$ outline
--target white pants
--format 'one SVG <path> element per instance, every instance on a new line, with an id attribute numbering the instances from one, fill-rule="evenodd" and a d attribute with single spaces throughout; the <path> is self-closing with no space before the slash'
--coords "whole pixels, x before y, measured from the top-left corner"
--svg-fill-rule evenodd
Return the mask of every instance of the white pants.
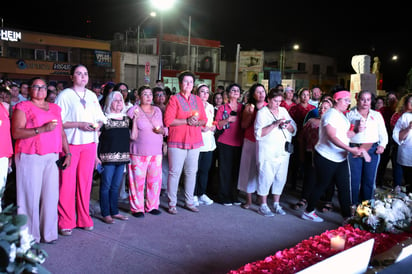
<path id="1" fill-rule="evenodd" d="M 258 170 L 259 174 L 257 191 L 258 195 L 263 196 L 267 196 L 269 192 L 270 187 L 272 187 L 272 194 L 281 195 L 286 182 L 290 155 L 281 156 L 274 161 L 264 161 L 258 163 Z"/>

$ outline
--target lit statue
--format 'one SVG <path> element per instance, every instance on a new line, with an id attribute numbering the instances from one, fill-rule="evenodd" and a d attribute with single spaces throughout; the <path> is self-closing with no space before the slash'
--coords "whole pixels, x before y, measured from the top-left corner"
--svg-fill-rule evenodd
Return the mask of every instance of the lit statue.
<path id="1" fill-rule="evenodd" d="M 359 74 L 370 73 L 370 56 L 368 55 L 356 55 L 354 56 L 353 56 L 351 61 L 352 67 L 358 75 Z"/>

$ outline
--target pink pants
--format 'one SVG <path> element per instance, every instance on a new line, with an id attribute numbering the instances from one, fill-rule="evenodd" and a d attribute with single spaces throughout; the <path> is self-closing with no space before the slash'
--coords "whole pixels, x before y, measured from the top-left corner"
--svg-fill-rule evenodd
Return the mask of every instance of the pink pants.
<path id="1" fill-rule="evenodd" d="M 72 229 L 76 227 L 89 227 L 93 226 L 93 221 L 89 214 L 89 206 L 91 191 L 93 173 L 96 155 L 96 143 L 89 143 L 91 144 L 75 145 L 69 145 L 72 154 L 70 166 L 61 172 L 61 176 L 59 193 L 58 216 L 59 216 L 58 225 L 59 229 Z"/>
<path id="2" fill-rule="evenodd" d="M 146 156 L 139 156 L 130 154 L 131 162 L 129 165 L 129 195 L 131 211 L 134 212 L 148 212 L 154 209 L 159 209 L 159 200 L 162 182 L 162 155 Z M 146 195 L 146 201 L 145 198 L 145 193 Z"/>

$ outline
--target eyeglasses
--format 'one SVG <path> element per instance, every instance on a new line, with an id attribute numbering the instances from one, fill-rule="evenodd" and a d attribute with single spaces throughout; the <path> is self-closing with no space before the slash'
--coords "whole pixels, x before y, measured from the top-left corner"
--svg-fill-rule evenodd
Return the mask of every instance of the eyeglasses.
<path id="1" fill-rule="evenodd" d="M 42 86 L 37 85 L 34 85 L 30 87 L 35 91 L 42 90 L 40 89 L 44 90 L 47 90 L 47 86 L 46 85 Z"/>

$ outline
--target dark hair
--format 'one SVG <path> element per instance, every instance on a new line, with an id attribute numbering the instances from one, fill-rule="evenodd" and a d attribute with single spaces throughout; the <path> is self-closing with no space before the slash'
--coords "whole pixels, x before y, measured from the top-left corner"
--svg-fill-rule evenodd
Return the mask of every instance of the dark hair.
<path id="1" fill-rule="evenodd" d="M 123 82 L 120 82 L 115 85 L 114 86 L 113 90 L 115 91 L 119 91 L 120 86 L 122 85 L 126 86 L 126 89 L 129 90 L 129 88 L 127 84 Z"/>
<path id="2" fill-rule="evenodd" d="M 310 89 L 306 87 L 301 87 L 303 88 L 300 88 L 297 94 L 298 96 L 298 98 L 300 98 L 302 93 L 306 90 L 308 90 L 310 94 L 311 90 Z"/>
<path id="3" fill-rule="evenodd" d="M 152 93 L 153 95 L 152 88 L 151 90 L 150 86 L 146 85 L 142 85 L 144 86 L 139 87 L 138 92 L 138 96 L 140 97 L 143 91 L 147 89 L 149 89 Z"/>
<path id="4" fill-rule="evenodd" d="M 186 76 L 189 76 L 193 78 L 193 82 L 195 82 L 195 75 L 190 71 L 186 70 L 186 71 L 181 72 L 178 77 L 178 80 L 180 84 L 183 82 L 183 78 Z"/>
<path id="5" fill-rule="evenodd" d="M 249 88 L 248 95 L 247 103 L 256 105 L 256 100 L 254 96 L 255 94 L 255 92 L 258 87 L 262 87 L 265 91 L 266 94 L 266 90 L 264 86 L 265 85 L 263 85 L 259 83 L 255 83 Z"/>
<path id="6" fill-rule="evenodd" d="M 242 89 L 240 85 L 236 83 L 233 83 L 231 84 L 226 88 L 226 91 L 228 94 L 233 87 L 238 87 L 241 92 Z"/>
<path id="7" fill-rule="evenodd" d="M 75 64 L 77 65 L 73 65 L 70 70 L 70 75 L 73 76 L 76 69 L 80 67 L 83 67 L 87 69 L 87 67 L 85 65 L 81 64 Z"/>
<path id="8" fill-rule="evenodd" d="M 156 86 L 157 87 L 153 87 L 152 91 L 154 95 L 156 92 L 161 92 L 165 94 L 166 96 L 164 89 L 160 87 Z"/>
<path id="9" fill-rule="evenodd" d="M 279 91 L 275 88 L 272 88 L 268 94 L 267 97 L 269 99 L 273 99 L 271 98 L 277 97 L 279 96 L 283 98 L 283 92 Z"/>
<path id="10" fill-rule="evenodd" d="M 34 81 L 36 80 L 40 80 L 44 81 L 46 85 L 47 85 L 47 84 L 46 80 L 40 77 L 35 77 L 31 78 L 28 82 L 29 88 L 31 88 L 31 85 L 32 87 Z"/>

